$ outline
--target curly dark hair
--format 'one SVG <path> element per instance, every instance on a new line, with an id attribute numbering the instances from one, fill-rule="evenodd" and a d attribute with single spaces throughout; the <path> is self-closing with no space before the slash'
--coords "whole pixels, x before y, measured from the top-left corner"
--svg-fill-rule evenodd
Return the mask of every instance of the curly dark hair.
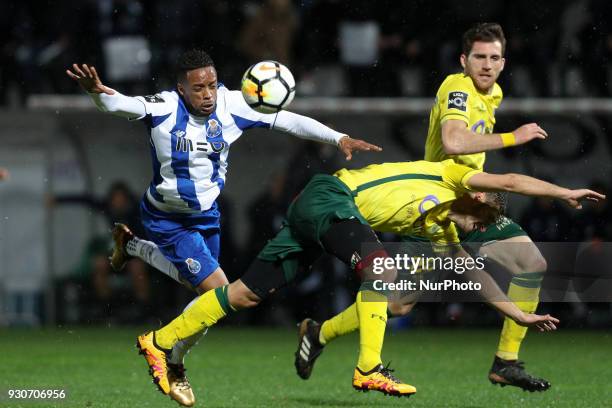
<path id="1" fill-rule="evenodd" d="M 187 72 L 195 69 L 207 67 L 211 66 L 213 67 L 215 66 L 213 61 L 209 54 L 204 51 L 200 49 L 192 49 L 183 53 L 180 57 L 177 64 L 176 70 L 177 80 L 181 80 L 184 79 Z"/>
<path id="2" fill-rule="evenodd" d="M 489 42 L 500 41 L 502 48 L 502 57 L 505 53 L 506 45 L 506 39 L 502 27 L 497 23 L 479 23 L 469 29 L 463 34 L 462 45 L 462 53 L 467 56 L 470 52 L 474 43 L 478 41 L 485 42 Z"/>

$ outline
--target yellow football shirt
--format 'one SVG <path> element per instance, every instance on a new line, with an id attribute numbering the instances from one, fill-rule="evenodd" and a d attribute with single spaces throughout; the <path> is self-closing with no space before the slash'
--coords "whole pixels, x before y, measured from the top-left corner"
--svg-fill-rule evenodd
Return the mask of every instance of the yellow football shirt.
<path id="1" fill-rule="evenodd" d="M 400 235 L 415 235 L 428 239 L 433 242 L 442 244 L 459 242 L 455 226 L 447 217 L 448 211 L 452 202 L 470 190 L 466 181 L 481 171 L 457 164 L 452 159 L 439 162 L 422 161 L 376 164 L 355 170 L 343 169 L 334 174 L 353 192 L 355 202 L 360 212 L 374 230 L 382 232 L 391 232 Z"/>
<path id="2" fill-rule="evenodd" d="M 457 163 L 476 169 L 483 169 L 485 158 L 485 152 L 463 155 L 449 155 L 444 152 L 441 135 L 442 124 L 448 120 L 462 120 L 472 132 L 483 134 L 492 134 L 495 123 L 495 111 L 499 106 L 503 97 L 501 88 L 495 83 L 492 92 L 488 94 L 482 93 L 476 89 L 471 78 L 463 73 L 448 75 L 437 92 L 435 102 L 430 113 L 429 126 L 425 149 L 425 160 L 432 161 L 440 161 L 448 159 L 452 159 Z"/>

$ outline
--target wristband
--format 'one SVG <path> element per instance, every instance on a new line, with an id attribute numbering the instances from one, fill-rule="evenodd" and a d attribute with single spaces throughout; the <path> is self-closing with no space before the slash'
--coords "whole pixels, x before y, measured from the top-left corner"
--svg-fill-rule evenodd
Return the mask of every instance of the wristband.
<path id="1" fill-rule="evenodd" d="M 500 134 L 502 141 L 504 147 L 507 147 L 512 146 L 516 144 L 516 139 L 514 134 L 509 132 L 510 133 L 502 133 Z"/>

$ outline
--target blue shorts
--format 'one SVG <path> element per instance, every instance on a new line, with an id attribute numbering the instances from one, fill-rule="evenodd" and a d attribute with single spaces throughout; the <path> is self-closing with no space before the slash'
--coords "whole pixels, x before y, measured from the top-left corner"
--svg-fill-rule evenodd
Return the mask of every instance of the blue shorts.
<path id="1" fill-rule="evenodd" d="M 169 213 L 159 210 L 149 203 L 145 195 L 141 202 L 140 209 L 142 221 L 147 237 L 156 244 L 165 257 L 173 263 L 182 277 L 192 285 L 196 287 L 219 267 L 218 261 L 220 246 L 220 216 L 216 201 L 210 209 L 198 214 L 187 214 Z"/>

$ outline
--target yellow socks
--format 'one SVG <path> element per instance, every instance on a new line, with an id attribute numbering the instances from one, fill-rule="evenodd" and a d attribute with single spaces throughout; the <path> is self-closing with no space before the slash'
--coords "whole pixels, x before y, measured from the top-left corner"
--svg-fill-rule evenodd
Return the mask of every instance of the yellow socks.
<path id="1" fill-rule="evenodd" d="M 332 318 L 327 320 L 322 324 L 319 336 L 319 342 L 324 345 L 336 338 L 349 333 L 359 328 L 359 320 L 356 303 L 353 303 L 346 309 Z"/>
<path id="2" fill-rule="evenodd" d="M 381 354 L 386 326 L 387 318 L 387 299 L 385 295 L 369 290 L 362 290 L 358 292 L 356 306 L 358 316 L 360 332 L 360 352 L 357 367 L 363 372 L 369 371 L 381 363 Z"/>
<path id="3" fill-rule="evenodd" d="M 526 273 L 514 277 L 511 281 L 508 291 L 508 298 L 514 302 L 521 310 L 527 313 L 534 313 L 538 305 L 540 286 L 543 274 L 541 273 Z M 506 317 L 504 323 L 496 355 L 505 360 L 514 360 L 518 359 L 519 350 L 522 342 L 527 332 L 527 328 L 519 325 L 511 319 Z"/>
<path id="4" fill-rule="evenodd" d="M 227 285 L 207 292 L 200 296 L 193 305 L 168 324 L 155 332 L 155 341 L 158 346 L 165 349 L 171 349 L 178 340 L 185 339 L 201 331 L 205 328 L 213 325 L 233 310 L 230 305 L 227 295 Z"/>

